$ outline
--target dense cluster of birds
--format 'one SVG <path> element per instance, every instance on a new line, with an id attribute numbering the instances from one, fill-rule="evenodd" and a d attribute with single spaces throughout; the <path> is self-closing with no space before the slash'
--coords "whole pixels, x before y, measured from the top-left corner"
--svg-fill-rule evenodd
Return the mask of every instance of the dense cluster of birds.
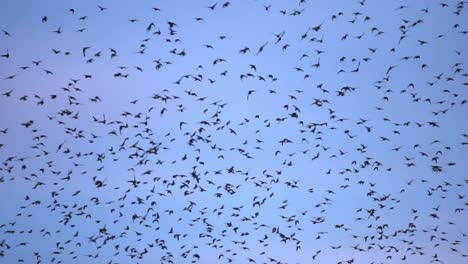
<path id="1" fill-rule="evenodd" d="M 0 161 L 0 209 L 0 263 L 348 263 L 468 263 L 467 170 L 468 123 L 466 118 L 467 94 L 465 1 L 348 1 L 229 1 L 194 1 L 131 1 L 95 1 L 35 3 L 28 7 L 11 5 L 0 12 L 13 23 L 2 20 L 0 42 Z"/>

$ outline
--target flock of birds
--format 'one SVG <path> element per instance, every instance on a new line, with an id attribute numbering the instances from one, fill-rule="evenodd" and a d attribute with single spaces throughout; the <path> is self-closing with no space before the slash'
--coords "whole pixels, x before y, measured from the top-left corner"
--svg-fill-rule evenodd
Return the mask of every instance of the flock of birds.
<path id="1" fill-rule="evenodd" d="M 231 1 L 217 2 L 135 1 L 130 4 L 119 1 L 45 3 L 8 7 L 0 12 L 11 21 L 2 20 L 0 42 L 0 110 L 0 209 L 0 263 L 348 263 L 468 263 L 467 173 L 467 94 L 465 1 L 351 1 L 344 3 L 311 0 L 279 1 Z"/>

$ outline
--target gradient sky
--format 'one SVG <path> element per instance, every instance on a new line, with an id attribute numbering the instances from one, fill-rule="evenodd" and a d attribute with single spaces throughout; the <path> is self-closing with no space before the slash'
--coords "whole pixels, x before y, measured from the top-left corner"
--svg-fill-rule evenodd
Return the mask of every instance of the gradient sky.
<path id="1" fill-rule="evenodd" d="M 134 263 L 228 263 L 329 263 L 432 263 L 467 263 L 467 160 L 468 124 L 466 120 L 466 14 L 460 2 L 408 1 L 230 1 L 227 7 L 216 1 L 60 1 L 5 0 L 0 13 L 0 87 L 0 212 L 0 263 Z M 344 87 L 353 87 L 342 96 L 338 93 Z M 441 166 L 442 172 L 433 172 L 433 166 Z M 168 23 L 175 23 L 172 36 Z M 137 187 L 131 185 L 134 178 L 140 182 Z M 238 52 L 248 46 L 250 53 Z M 386 225 L 381 235 L 377 227 Z M 285 137 L 292 142 L 281 145 Z M 265 200 L 260 207 L 253 202 Z M 199 183 L 191 174 L 199 174 Z M 22 125 L 33 119 L 30 127 Z M 290 239 L 281 243 L 282 235 Z M 234 165 L 234 173 L 227 172 Z"/>

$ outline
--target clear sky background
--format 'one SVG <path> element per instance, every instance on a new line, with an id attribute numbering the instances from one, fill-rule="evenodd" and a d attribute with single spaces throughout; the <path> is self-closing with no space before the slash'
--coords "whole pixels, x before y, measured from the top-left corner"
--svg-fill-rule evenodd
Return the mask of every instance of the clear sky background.
<path id="1" fill-rule="evenodd" d="M 192 263 L 404 263 L 467 263 L 467 133 L 466 11 L 463 3 L 430 1 L 228 1 L 100 1 L 7 0 L 1 2 L 0 15 L 0 165 L 0 263 Z"/>

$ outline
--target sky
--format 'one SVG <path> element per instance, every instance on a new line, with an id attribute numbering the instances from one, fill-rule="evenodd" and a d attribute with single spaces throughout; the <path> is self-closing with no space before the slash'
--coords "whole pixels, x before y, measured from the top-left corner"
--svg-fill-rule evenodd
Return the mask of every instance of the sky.
<path id="1" fill-rule="evenodd" d="M 462 1 L 262 1 L 107 1 L 5 0 L 0 11 L 0 205 L 0 263 L 416 263 L 463 263 L 467 261 L 467 163 L 468 124 L 466 120 L 466 15 Z"/>

